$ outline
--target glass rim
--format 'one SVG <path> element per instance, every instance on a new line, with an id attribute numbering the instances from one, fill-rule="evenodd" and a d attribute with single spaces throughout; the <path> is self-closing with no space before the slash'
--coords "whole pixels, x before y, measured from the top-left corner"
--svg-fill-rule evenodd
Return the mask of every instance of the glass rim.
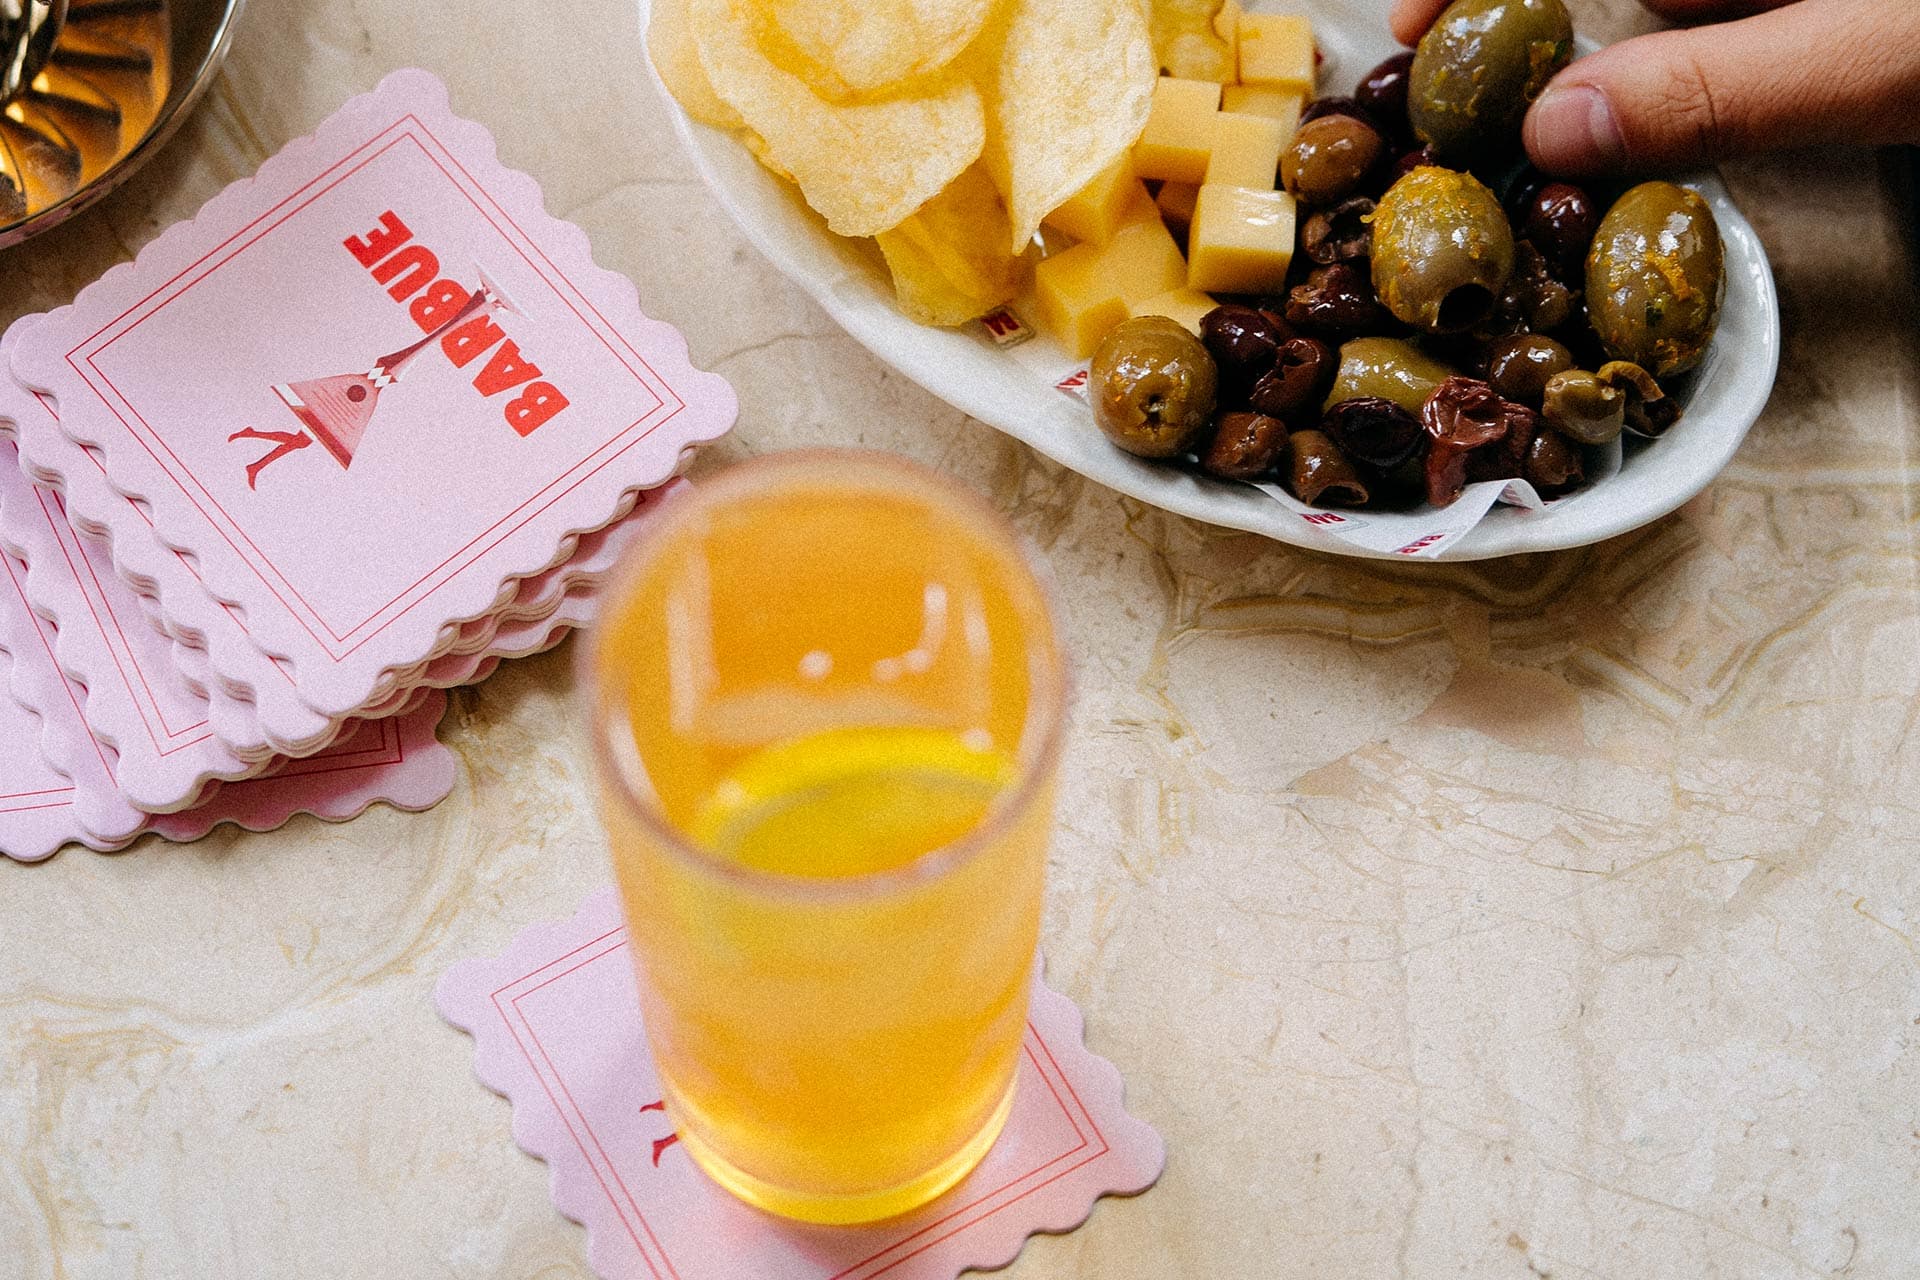
<path id="1" fill-rule="evenodd" d="M 660 846 L 684 866 L 758 891 L 825 902 L 858 901 L 927 885 L 974 860 L 1009 831 L 1051 779 L 1062 751 L 1071 677 L 1060 642 L 1058 603 L 1053 578 L 1024 537 L 981 494 L 928 466 L 887 451 L 832 447 L 809 447 L 762 454 L 734 464 L 662 505 L 655 521 L 610 575 L 596 622 L 580 636 L 574 664 L 586 710 L 591 753 L 603 785 Z M 909 496 L 938 493 L 929 504 L 961 519 L 1027 574 L 1050 644 L 1028 647 L 1030 696 L 1015 762 L 1016 778 L 993 799 L 981 821 L 960 836 L 897 867 L 840 877 L 812 877 L 743 866 L 693 842 L 663 812 L 634 747 L 630 717 L 616 711 L 598 671 L 602 618 L 613 616 L 628 598 L 641 574 L 668 543 L 671 526 L 735 497 L 764 490 L 767 478 L 811 472 L 841 483 L 861 471 L 911 479 L 917 487 L 903 491 Z"/>

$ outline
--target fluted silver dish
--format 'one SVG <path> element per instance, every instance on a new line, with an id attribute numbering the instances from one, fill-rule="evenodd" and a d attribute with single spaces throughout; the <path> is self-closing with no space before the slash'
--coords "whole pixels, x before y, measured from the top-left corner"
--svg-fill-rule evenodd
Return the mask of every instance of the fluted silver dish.
<path id="1" fill-rule="evenodd" d="M 226 53 L 243 0 L 7 0 L 0 0 L 0 67 L 15 92 L 0 108 L 11 119 L 0 122 L 11 138 L 25 137 L 52 171 L 65 162 L 74 168 L 71 189 L 24 200 L 6 183 L 16 208 L 0 211 L 0 248 L 14 245 L 56 225 L 99 200 L 131 175 L 166 142 L 210 83 Z M 90 46 L 85 39 L 89 24 L 106 23 L 112 16 L 163 9 L 168 27 L 168 62 L 164 94 L 136 138 L 124 137 L 109 149 L 110 159 L 103 164 L 83 163 L 87 130 L 109 128 L 107 95 L 94 92 L 95 84 L 116 74 L 110 39 Z M 21 131 L 35 121 L 51 142 Z M 27 99 L 40 84 L 38 105 Z M 90 151 L 97 156 L 102 148 L 96 141 Z"/>

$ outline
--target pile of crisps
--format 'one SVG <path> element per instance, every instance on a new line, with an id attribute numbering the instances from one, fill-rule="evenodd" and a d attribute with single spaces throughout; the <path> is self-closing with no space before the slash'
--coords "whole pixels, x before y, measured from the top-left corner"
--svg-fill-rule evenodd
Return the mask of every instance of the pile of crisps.
<path id="1" fill-rule="evenodd" d="M 1126 152 L 1145 125 L 1158 66 L 1140 0 L 654 0 L 648 47 L 665 86 L 694 119 L 739 132 L 763 165 L 794 183 L 833 232 L 874 239 L 887 260 L 902 309 L 922 324 L 958 325 L 994 310 L 1017 295 L 1030 267 L 1029 248 L 1042 219 Z"/>

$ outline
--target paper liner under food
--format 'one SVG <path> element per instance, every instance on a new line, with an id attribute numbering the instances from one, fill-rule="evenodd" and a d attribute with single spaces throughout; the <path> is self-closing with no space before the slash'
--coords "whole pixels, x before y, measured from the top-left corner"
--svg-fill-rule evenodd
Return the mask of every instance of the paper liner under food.
<path id="1" fill-rule="evenodd" d="M 1467 485 L 1455 503 L 1438 508 L 1423 504 L 1410 512 L 1320 508 L 1299 501 L 1277 484 L 1263 482 L 1251 485 L 1299 517 L 1312 536 L 1377 553 L 1417 559 L 1435 558 L 1479 524 L 1496 505 L 1508 505 L 1526 512 L 1529 519 L 1552 520 L 1620 471 L 1623 449 L 1618 439 L 1607 445 L 1583 450 L 1587 473 L 1583 487 L 1561 497 L 1544 501 L 1524 479 L 1488 481 Z M 1008 347 L 1005 354 L 1048 379 L 1059 393 L 1086 409 L 1088 432 L 1097 432 L 1089 398 L 1090 368 L 1083 362 L 1065 362 L 1047 344 L 1030 343 Z M 1239 482 L 1207 478 L 1207 483 L 1232 484 Z"/>

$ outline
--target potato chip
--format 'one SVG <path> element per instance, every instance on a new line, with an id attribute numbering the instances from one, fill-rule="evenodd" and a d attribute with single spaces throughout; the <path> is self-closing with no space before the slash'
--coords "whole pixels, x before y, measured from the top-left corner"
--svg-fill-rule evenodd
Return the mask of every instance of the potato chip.
<path id="1" fill-rule="evenodd" d="M 842 106 L 822 100 L 802 80 L 769 61 L 755 40 L 747 0 L 692 0 L 691 16 L 701 63 L 715 91 L 763 141 L 770 164 L 790 174 L 811 206 L 836 234 L 867 237 L 895 226 L 937 194 L 979 157 L 986 136 L 981 96 L 971 82 L 954 73 L 915 83 L 915 92 Z"/>
<path id="2" fill-rule="evenodd" d="M 735 128 L 743 124 L 739 114 L 716 94 L 700 61 L 690 20 L 689 0 L 652 0 L 646 38 L 648 52 L 663 85 L 689 116 L 704 123 L 723 128 Z"/>
<path id="3" fill-rule="evenodd" d="M 845 100 L 886 90 L 908 79 L 937 72 L 953 61 L 980 32 L 994 8 L 993 0 L 750 0 L 761 25 L 756 28 L 762 46 L 772 60 L 805 80 L 819 93 L 833 100 Z"/>
<path id="4" fill-rule="evenodd" d="M 1026 260 L 1006 252 L 1011 223 L 998 191 L 984 167 L 976 163 L 901 225 L 875 238 L 890 267 L 899 303 L 909 317 L 924 325 L 955 326 L 976 318 L 1013 299 L 1025 275 Z"/>
<path id="5" fill-rule="evenodd" d="M 1157 70 L 1145 20 L 1135 0 L 1006 0 L 969 60 L 978 62 L 989 115 L 987 164 L 1009 207 L 1014 253 L 1025 248 L 1044 216 L 1087 184 L 1133 143 L 1145 123 Z"/>

